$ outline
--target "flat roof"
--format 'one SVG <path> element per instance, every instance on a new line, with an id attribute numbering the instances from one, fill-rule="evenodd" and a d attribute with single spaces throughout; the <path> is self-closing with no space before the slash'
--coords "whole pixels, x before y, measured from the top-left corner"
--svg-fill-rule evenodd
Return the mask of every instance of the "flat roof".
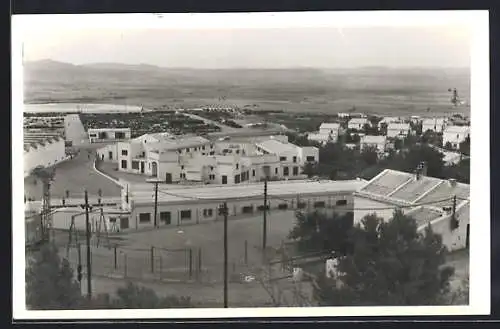
<path id="1" fill-rule="evenodd" d="M 352 123 L 365 123 L 369 120 L 366 118 L 354 118 L 350 120 L 349 119 L 349 124 Z"/>
<path id="2" fill-rule="evenodd" d="M 299 147 L 293 144 L 289 143 L 285 143 L 277 140 L 271 139 L 264 141 L 256 144 L 257 146 L 262 148 L 271 153 L 276 154 L 277 154 L 284 151 L 289 151 L 296 152 Z"/>
<path id="3" fill-rule="evenodd" d="M 323 128 L 329 129 L 331 128 L 335 129 L 340 127 L 340 124 L 338 123 L 325 123 L 327 122 L 320 124 L 320 129 Z"/>
<path id="4" fill-rule="evenodd" d="M 202 201 L 221 201 L 235 199 L 244 199 L 263 196 L 264 188 L 264 183 L 245 183 L 237 185 L 181 186 L 174 188 L 169 185 L 159 186 L 158 201 L 162 203 L 193 201 L 197 202 Z M 359 189 L 367 181 L 361 180 L 332 181 L 326 180 L 322 181 L 302 180 L 268 182 L 268 195 L 270 198 L 275 197 L 296 197 L 300 195 L 317 194 L 352 193 Z M 133 186 L 129 191 L 129 197 L 134 203 L 145 204 L 153 203 L 152 195 L 153 185 L 142 184 L 139 186 Z"/>
<path id="5" fill-rule="evenodd" d="M 387 128 L 390 129 L 408 129 L 410 128 L 410 124 L 408 123 L 400 123 L 392 122 L 388 124 Z"/>

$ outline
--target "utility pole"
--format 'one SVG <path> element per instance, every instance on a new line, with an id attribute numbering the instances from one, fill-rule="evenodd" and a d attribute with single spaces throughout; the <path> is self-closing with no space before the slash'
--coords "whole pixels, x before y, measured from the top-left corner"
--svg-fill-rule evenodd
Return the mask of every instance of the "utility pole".
<path id="1" fill-rule="evenodd" d="M 85 191 L 85 205 L 84 203 L 86 218 L 86 233 L 87 255 L 87 290 L 89 301 L 92 297 L 91 280 L 92 273 L 91 275 L 91 258 L 90 237 L 90 229 L 89 212 L 88 193 L 86 189 Z"/>
<path id="2" fill-rule="evenodd" d="M 155 184 L 155 200 L 154 217 L 154 223 L 155 229 L 158 225 L 157 224 L 157 220 L 158 202 L 158 181 L 156 181 Z"/>
<path id="3" fill-rule="evenodd" d="M 228 239 L 227 235 L 228 223 L 228 213 L 227 204 L 225 201 L 223 205 L 224 223 L 224 308 L 228 308 Z"/>
<path id="4" fill-rule="evenodd" d="M 267 242 L 267 176 L 264 181 L 264 204 L 263 223 L 263 253 L 265 254 Z"/>
<path id="5" fill-rule="evenodd" d="M 456 196 L 455 194 L 453 198 L 452 213 L 452 217 L 454 228 L 458 228 L 458 221 L 456 219 Z"/>

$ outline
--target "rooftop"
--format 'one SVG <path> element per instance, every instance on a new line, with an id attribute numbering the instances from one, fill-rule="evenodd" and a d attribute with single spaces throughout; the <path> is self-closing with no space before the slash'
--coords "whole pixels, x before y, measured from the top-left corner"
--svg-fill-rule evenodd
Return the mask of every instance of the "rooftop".
<path id="1" fill-rule="evenodd" d="M 365 143 L 376 144 L 385 143 L 387 139 L 386 136 L 380 136 L 366 135 L 361 138 L 361 143 Z"/>
<path id="2" fill-rule="evenodd" d="M 221 185 L 193 186 L 189 187 L 185 186 L 172 187 L 171 185 L 159 186 L 158 202 L 171 202 L 196 201 L 204 200 L 211 201 L 218 201 L 232 199 L 243 199 L 263 196 L 264 187 L 264 183 L 246 183 L 237 185 Z M 338 181 L 322 181 L 300 180 L 284 181 L 268 182 L 268 195 L 270 198 L 275 197 L 296 197 L 301 195 L 314 194 L 352 193 L 361 187 L 366 182 L 362 180 Z M 133 187 L 130 191 L 130 198 L 136 203 L 153 203 L 151 196 L 152 190 L 152 185 L 141 184 Z"/>
<path id="3" fill-rule="evenodd" d="M 423 119 L 422 124 L 425 125 L 443 124 L 445 123 L 445 118 L 425 118 L 427 119 Z"/>
<path id="4" fill-rule="evenodd" d="M 26 132 L 25 130 L 23 138 L 24 148 L 27 152 L 31 146 L 35 148 L 39 145 L 43 146 L 47 143 L 52 143 L 57 141 L 62 140 L 62 136 L 59 134 L 55 133 L 33 132 Z"/>
<path id="5" fill-rule="evenodd" d="M 269 152 L 269 153 L 276 154 L 283 152 L 293 152 L 297 151 L 297 146 L 293 144 L 289 143 L 284 143 L 277 140 L 269 139 L 271 140 L 264 141 L 257 144 L 257 146 Z"/>
<path id="6" fill-rule="evenodd" d="M 338 129 L 340 126 L 340 124 L 338 123 L 322 123 L 319 128 L 322 129 Z"/>
<path id="7" fill-rule="evenodd" d="M 389 202 L 396 203 L 402 202 L 411 204 L 432 203 L 433 207 L 440 207 L 451 204 L 448 200 L 441 202 L 435 202 L 456 196 L 460 200 L 469 198 L 470 194 L 470 185 L 450 180 L 444 180 L 436 178 L 424 176 L 417 180 L 414 174 L 386 169 L 360 189 L 361 193 L 369 197 L 380 198 L 384 199 Z"/>
<path id="8" fill-rule="evenodd" d="M 445 128 L 445 133 L 467 133 L 470 131 L 470 127 L 468 126 L 449 126 Z"/>
<path id="9" fill-rule="evenodd" d="M 389 130 L 393 129 L 400 130 L 410 129 L 410 125 L 407 123 L 400 123 L 392 122 L 388 124 L 387 129 Z"/>
<path id="10" fill-rule="evenodd" d="M 350 120 L 349 119 L 349 124 L 364 124 L 368 122 L 368 119 L 364 118 L 354 118 Z"/>
<path id="11" fill-rule="evenodd" d="M 433 220 L 438 218 L 442 216 L 444 212 L 433 209 L 426 207 L 420 207 L 415 210 L 416 211 L 408 212 L 407 215 L 415 219 L 418 228 L 424 225 L 425 225 Z"/>
<path id="12" fill-rule="evenodd" d="M 88 131 L 93 131 L 97 132 L 104 131 L 102 132 L 113 131 L 117 131 L 122 132 L 120 131 L 126 132 L 132 130 L 129 128 L 120 128 L 110 127 L 108 128 L 89 128 Z"/>

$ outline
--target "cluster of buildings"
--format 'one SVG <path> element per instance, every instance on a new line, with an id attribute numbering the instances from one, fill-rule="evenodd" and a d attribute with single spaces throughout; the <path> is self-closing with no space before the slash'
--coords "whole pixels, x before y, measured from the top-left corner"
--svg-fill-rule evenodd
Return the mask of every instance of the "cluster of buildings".
<path id="1" fill-rule="evenodd" d="M 127 141 L 123 141 L 108 145 L 97 151 L 98 157 L 101 161 L 117 162 L 119 171 L 144 175 L 156 178 L 169 184 L 176 183 L 193 182 L 205 184 L 213 184 L 230 185 L 248 182 L 258 182 L 266 178 L 270 180 L 288 180 L 301 179 L 305 177 L 302 173 L 303 166 L 307 163 L 315 163 L 319 161 L 319 150 L 314 147 L 300 147 L 288 142 L 288 137 L 284 135 L 266 136 L 228 136 L 216 139 L 192 135 L 174 136 L 168 133 L 158 133 L 144 135 Z"/>
<path id="2" fill-rule="evenodd" d="M 410 122 L 422 125 L 422 133 L 429 131 L 434 132 L 443 136 L 443 146 L 447 145 L 451 148 L 455 149 L 459 149 L 461 143 L 465 141 L 470 135 L 470 125 L 458 125 L 454 122 L 450 121 L 446 118 L 427 118 L 421 119 L 417 117 L 412 117 L 408 119 L 397 117 L 386 117 L 379 121 L 378 126 L 379 135 L 368 135 L 364 133 L 367 126 L 372 126 L 372 123 L 365 117 L 356 117 L 351 119 L 347 123 L 347 129 L 342 129 L 341 123 L 322 123 L 317 132 L 308 134 L 308 139 L 317 142 L 324 144 L 329 143 L 336 143 L 340 135 L 347 133 L 348 130 L 356 132 L 360 137 L 360 141 L 359 148 L 363 149 L 369 146 L 373 146 L 377 148 L 380 153 L 384 153 L 388 147 L 392 145 L 392 141 L 399 139 L 405 139 L 410 135 L 415 133 Z"/>

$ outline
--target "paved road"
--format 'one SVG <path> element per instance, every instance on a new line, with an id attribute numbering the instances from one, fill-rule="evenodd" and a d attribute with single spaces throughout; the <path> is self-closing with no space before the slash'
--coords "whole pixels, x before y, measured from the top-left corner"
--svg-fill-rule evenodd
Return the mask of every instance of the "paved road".
<path id="1" fill-rule="evenodd" d="M 86 133 L 83 125 L 81 122 L 78 114 L 71 114 L 66 116 L 64 120 L 66 139 L 68 141 L 72 141 L 74 146 L 81 146 L 86 144 L 89 142 L 87 133 Z"/>
<path id="2" fill-rule="evenodd" d="M 55 168 L 55 175 L 54 180 L 51 185 L 51 194 L 53 198 L 59 199 L 64 197 L 67 198 L 66 191 L 69 191 L 69 198 L 83 198 L 85 189 L 89 191 L 89 196 L 97 196 L 99 188 L 101 189 L 103 197 L 119 197 L 121 194 L 121 187 L 115 183 L 96 172 L 93 168 L 94 150 L 97 146 L 89 146 L 86 148 L 82 148 L 79 154 L 74 158 L 58 164 Z M 41 200 L 43 193 L 43 187 L 41 181 L 32 176 L 28 176 L 24 181 L 25 195 L 36 200 Z"/>

